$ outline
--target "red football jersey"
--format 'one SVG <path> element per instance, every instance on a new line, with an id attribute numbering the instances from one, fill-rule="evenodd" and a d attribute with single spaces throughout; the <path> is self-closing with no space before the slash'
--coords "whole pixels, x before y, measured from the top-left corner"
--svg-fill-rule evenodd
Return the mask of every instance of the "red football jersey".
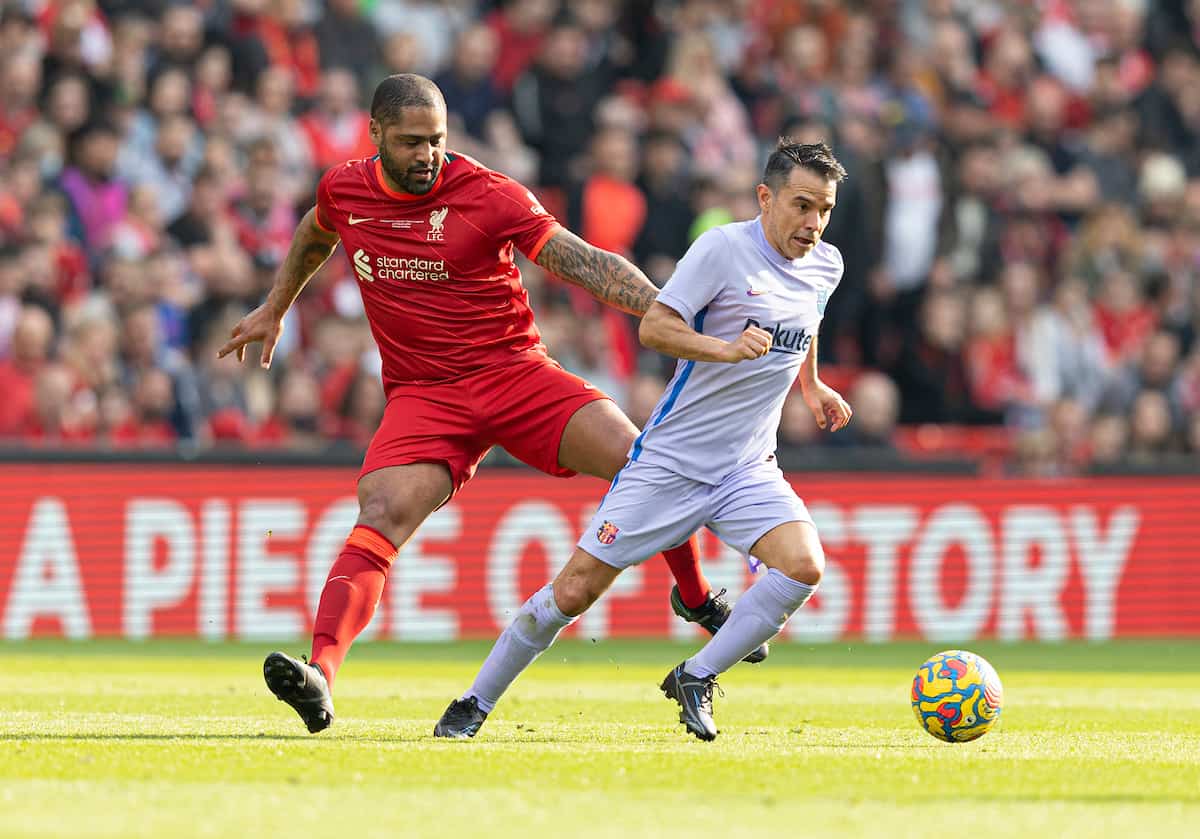
<path id="1" fill-rule="evenodd" d="M 378 157 L 351 161 L 326 171 L 317 189 L 317 224 L 338 235 L 358 278 L 368 321 L 381 352 L 385 389 L 394 384 L 441 382 L 505 361 L 517 353 L 542 346 L 514 256 L 514 246 L 532 260 L 561 226 L 523 185 L 458 153 L 448 152 L 431 192 L 419 197 L 387 187 Z"/>

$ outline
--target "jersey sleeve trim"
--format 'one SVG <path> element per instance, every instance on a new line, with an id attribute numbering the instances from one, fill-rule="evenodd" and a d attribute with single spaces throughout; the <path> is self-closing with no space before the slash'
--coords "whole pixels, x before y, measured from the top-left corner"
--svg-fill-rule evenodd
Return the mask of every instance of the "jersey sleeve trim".
<path id="1" fill-rule="evenodd" d="M 694 320 L 698 312 L 695 309 L 691 303 L 675 295 L 668 290 L 664 290 L 659 293 L 655 301 L 672 310 L 686 323 Z"/>
<path id="2" fill-rule="evenodd" d="M 321 230 L 330 234 L 337 235 L 337 231 L 330 225 L 328 225 L 321 220 L 321 209 L 319 203 L 315 208 L 313 219 L 316 226 Z"/>
<path id="3" fill-rule="evenodd" d="M 547 242 L 555 235 L 563 229 L 561 224 L 556 223 L 548 229 L 531 249 L 526 254 L 527 258 L 532 261 L 536 261 L 536 259 Z"/>

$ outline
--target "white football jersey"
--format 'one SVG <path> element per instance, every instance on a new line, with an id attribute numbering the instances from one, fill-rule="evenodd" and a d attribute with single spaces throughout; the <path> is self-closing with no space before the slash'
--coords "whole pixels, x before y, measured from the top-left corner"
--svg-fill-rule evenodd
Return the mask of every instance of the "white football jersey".
<path id="1" fill-rule="evenodd" d="M 782 407 L 815 338 L 829 298 L 842 278 L 843 260 L 836 247 L 820 241 L 806 256 L 790 261 L 768 244 L 759 218 L 751 221 L 727 224 L 707 231 L 693 243 L 656 299 L 677 312 L 700 333 L 732 342 L 749 326 L 757 326 L 773 334 L 771 350 L 764 358 L 733 364 L 679 360 L 673 378 L 629 453 L 630 460 L 656 464 L 697 481 L 714 484 L 739 467 L 768 459 L 774 453 Z"/>

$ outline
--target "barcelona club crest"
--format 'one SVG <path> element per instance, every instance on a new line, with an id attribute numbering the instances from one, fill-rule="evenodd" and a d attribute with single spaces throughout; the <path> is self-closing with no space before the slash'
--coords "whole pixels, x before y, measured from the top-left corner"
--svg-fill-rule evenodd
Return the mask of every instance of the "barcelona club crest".
<path id="1" fill-rule="evenodd" d="M 596 533 L 596 537 L 599 542 L 606 545 L 612 544 L 619 533 L 619 528 L 610 521 L 605 520 Z"/>

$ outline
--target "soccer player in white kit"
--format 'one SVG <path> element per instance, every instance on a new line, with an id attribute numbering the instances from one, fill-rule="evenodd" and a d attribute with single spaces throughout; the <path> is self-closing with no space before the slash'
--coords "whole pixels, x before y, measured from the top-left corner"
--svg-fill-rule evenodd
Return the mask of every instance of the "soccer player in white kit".
<path id="1" fill-rule="evenodd" d="M 796 144 L 783 140 L 769 158 L 758 192 L 760 217 L 711 229 L 694 242 L 644 318 L 639 331 L 642 344 L 679 359 L 675 374 L 565 567 L 552 582 L 531 596 L 493 647 L 470 690 L 448 708 L 435 728 L 435 736 L 472 738 L 511 682 L 609 587 L 621 571 L 683 541 L 703 524 L 766 571 L 737 601 L 727 622 L 697 654 L 669 672 L 660 688 L 680 705 L 680 722 L 699 739 L 713 740 L 718 732 L 711 713 L 715 678 L 776 634 L 817 589 L 825 559 L 811 516 L 778 467 L 773 453 L 783 404 L 796 379 L 819 427 L 844 428 L 853 413 L 843 397 L 820 381 L 817 372 L 817 332 L 827 301 L 842 277 L 843 265 L 839 250 L 821 240 L 845 172 L 825 144 Z"/>

